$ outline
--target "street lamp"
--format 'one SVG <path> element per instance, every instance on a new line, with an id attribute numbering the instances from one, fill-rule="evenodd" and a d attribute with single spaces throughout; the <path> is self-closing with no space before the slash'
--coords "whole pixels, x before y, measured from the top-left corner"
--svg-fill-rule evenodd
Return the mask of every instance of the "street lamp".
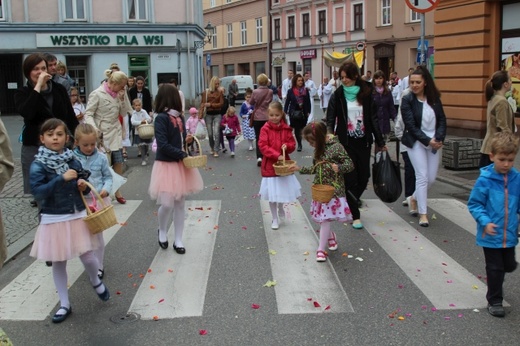
<path id="1" fill-rule="evenodd" d="M 194 41 L 194 44 L 195 48 L 203 48 L 205 45 L 206 44 L 211 42 L 211 39 L 213 35 L 214 29 L 215 27 L 211 25 L 211 22 L 207 22 L 209 23 L 205 26 L 206 36 L 203 41 Z"/>
<path id="2" fill-rule="evenodd" d="M 326 37 L 320 36 L 316 39 L 321 43 L 321 83 L 323 83 L 323 81 L 324 75 L 323 77 L 324 69 L 324 45 L 323 38 L 327 38 Z"/>

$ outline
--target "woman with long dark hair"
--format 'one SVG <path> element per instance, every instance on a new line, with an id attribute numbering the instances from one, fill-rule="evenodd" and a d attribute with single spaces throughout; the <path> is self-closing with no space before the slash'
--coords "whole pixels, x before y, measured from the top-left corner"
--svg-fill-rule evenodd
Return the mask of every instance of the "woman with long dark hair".
<path id="1" fill-rule="evenodd" d="M 311 111 L 310 92 L 305 86 L 304 79 L 301 74 L 296 74 L 292 79 L 292 86 L 288 91 L 286 101 L 284 107 L 284 111 L 289 117 L 290 125 L 294 130 L 295 137 L 298 145 L 297 150 L 299 153 L 302 149 L 302 136 L 301 132 L 306 125 Z"/>
<path id="2" fill-rule="evenodd" d="M 353 218 L 353 227 L 357 229 L 363 228 L 359 209 L 360 199 L 367 186 L 370 176 L 370 168 L 371 146 L 375 138 L 377 146 L 382 150 L 386 150 L 385 144 L 378 122 L 376 106 L 372 97 L 372 83 L 362 80 L 358 66 L 353 62 L 347 62 L 339 68 L 339 74 L 342 85 L 338 87 L 331 97 L 328 107 L 326 121 L 329 134 L 336 134 L 340 142 L 344 147 L 354 164 L 355 169 L 351 172 L 344 175 L 347 199 Z"/>
<path id="3" fill-rule="evenodd" d="M 391 130 L 390 120 L 395 121 L 397 112 L 396 111 L 392 94 L 388 86 L 386 77 L 383 71 L 377 70 L 373 76 L 373 81 L 374 87 L 372 92 L 372 96 L 377 108 L 377 113 L 379 128 L 384 139 L 386 142 L 388 140 L 388 136 Z"/>
<path id="4" fill-rule="evenodd" d="M 435 181 L 439 164 L 440 155 L 436 152 L 442 147 L 446 134 L 446 118 L 440 98 L 440 93 L 435 84 L 431 75 L 425 66 L 419 66 L 411 75 L 409 81 L 411 92 L 402 97 L 401 104 L 401 112 L 405 127 L 402 142 L 407 148 L 410 160 L 415 170 L 416 182 L 415 193 L 407 198 L 410 215 L 420 215 L 419 226 L 428 227 L 429 223 L 427 215 L 427 191 Z"/>

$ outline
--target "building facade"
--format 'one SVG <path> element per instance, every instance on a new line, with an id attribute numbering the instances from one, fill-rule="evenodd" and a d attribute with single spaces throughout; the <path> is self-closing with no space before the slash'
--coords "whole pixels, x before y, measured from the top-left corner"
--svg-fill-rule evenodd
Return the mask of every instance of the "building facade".
<path id="1" fill-rule="evenodd" d="M 203 0 L 204 22 L 213 25 L 213 33 L 211 41 L 203 47 L 206 61 L 206 71 L 207 81 L 212 76 L 222 77 L 236 75 L 251 75 L 256 82 L 256 76 L 261 73 L 268 73 L 269 52 L 268 47 L 268 19 L 267 1 L 249 0 Z"/>
<path id="2" fill-rule="evenodd" d="M 434 30 L 436 38 L 435 55 L 435 69 L 436 83 L 442 93 L 442 99 L 449 126 L 453 133 L 482 138 L 486 128 L 486 111 L 487 105 L 484 93 L 486 82 L 494 72 L 503 68 L 508 69 L 513 81 L 513 97 L 520 110 L 520 28 L 520 1 L 470 0 L 442 0 L 434 12 L 435 25 Z"/>
<path id="3" fill-rule="evenodd" d="M 189 100 L 195 98 L 204 88 L 202 69 L 203 57 L 201 48 L 196 48 L 195 41 L 203 41 L 206 34 L 202 27 L 202 0 L 185 0 L 173 2 L 169 0 L 40 0 L 36 1 L 0 0 L 0 48 L 0 110 L 4 113 L 15 113 L 13 95 L 25 83 L 22 70 L 24 57 L 33 52 L 50 52 L 67 65 L 69 74 L 75 81 L 81 95 L 86 100 L 90 92 L 99 86 L 104 77 L 104 72 L 113 63 L 117 63 L 122 71 L 134 76 L 143 75 L 153 95 L 157 90 L 158 84 L 177 77 L 180 88 Z"/>

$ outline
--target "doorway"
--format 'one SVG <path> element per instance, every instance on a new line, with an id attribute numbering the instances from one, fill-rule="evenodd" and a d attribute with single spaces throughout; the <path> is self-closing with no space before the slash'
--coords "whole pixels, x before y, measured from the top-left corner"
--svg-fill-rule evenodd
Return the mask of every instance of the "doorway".
<path id="1" fill-rule="evenodd" d="M 23 56 L 20 54 L 11 54 L 7 55 L 0 55 L 0 112 L 4 114 L 16 114 L 17 112 L 14 101 L 14 96 L 18 89 L 23 86 L 23 79 L 22 66 Z"/>
<path id="2" fill-rule="evenodd" d="M 83 104 L 87 103 L 87 77 L 88 56 L 67 56 L 66 59 L 67 68 L 67 72 L 74 81 L 74 86 L 78 89 L 79 99 Z"/>

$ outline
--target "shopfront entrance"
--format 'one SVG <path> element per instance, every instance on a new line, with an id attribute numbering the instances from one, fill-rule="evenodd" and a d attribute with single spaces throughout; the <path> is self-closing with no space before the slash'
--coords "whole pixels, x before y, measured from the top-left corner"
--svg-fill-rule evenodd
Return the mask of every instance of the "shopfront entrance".
<path id="1" fill-rule="evenodd" d="M 0 55 L 0 111 L 3 115 L 8 114 L 16 114 L 17 112 L 14 102 L 14 94 L 16 93 L 17 89 L 23 86 L 23 75 L 22 66 L 23 56 L 20 54 L 12 54 L 8 55 Z"/>

